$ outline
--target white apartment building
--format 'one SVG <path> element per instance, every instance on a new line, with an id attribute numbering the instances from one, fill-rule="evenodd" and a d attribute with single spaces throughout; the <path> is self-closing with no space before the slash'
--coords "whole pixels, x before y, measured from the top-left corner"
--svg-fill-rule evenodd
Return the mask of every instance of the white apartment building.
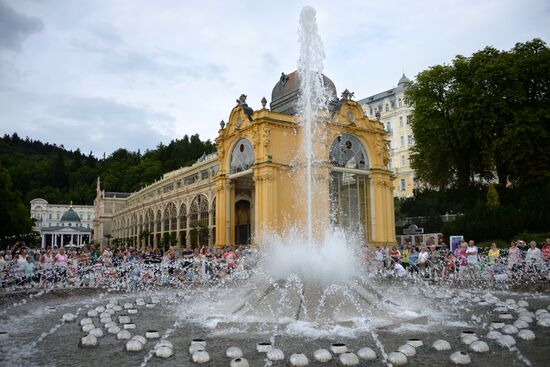
<path id="1" fill-rule="evenodd" d="M 364 112 L 369 118 L 378 120 L 382 122 L 389 134 L 390 146 L 390 153 L 389 168 L 395 173 L 394 188 L 394 197 L 409 197 L 413 195 L 413 191 L 417 186 L 414 177 L 414 172 L 410 164 L 410 150 L 414 144 L 414 136 L 409 122 L 412 108 L 405 103 L 405 91 L 410 81 L 404 74 L 399 80 L 397 86 L 388 90 L 360 100 L 357 102 L 362 105 Z"/>

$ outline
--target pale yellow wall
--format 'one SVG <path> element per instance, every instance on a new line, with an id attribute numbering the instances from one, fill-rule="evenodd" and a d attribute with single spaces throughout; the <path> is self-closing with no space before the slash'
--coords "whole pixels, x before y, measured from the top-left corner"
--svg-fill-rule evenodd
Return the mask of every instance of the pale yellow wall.
<path id="1" fill-rule="evenodd" d="M 263 109 L 253 112 L 249 119 L 242 107 L 237 106 L 232 111 L 227 124 L 220 132 L 217 140 L 217 159 L 168 173 L 161 180 L 133 194 L 128 199 L 118 199 L 116 205 L 100 195 L 96 199 L 96 211 L 104 215 L 101 230 L 110 228 L 112 221 L 117 225 L 134 216 L 144 215 L 151 208 L 155 214 L 170 203 L 174 203 L 179 213 L 181 204 L 185 203 L 189 211 L 190 200 L 198 194 L 205 194 L 210 204 L 216 197 L 216 247 L 235 243 L 235 187 L 228 178 L 230 153 L 236 142 L 243 137 L 253 144 L 255 160 L 250 177 L 254 184 L 254 227 L 256 232 L 271 230 L 280 233 L 291 225 L 303 225 L 305 221 L 305 192 L 303 142 L 303 129 L 294 116 L 286 115 Z M 316 186 L 313 209 L 318 218 L 324 218 L 314 230 L 318 234 L 328 222 L 328 185 L 331 166 L 327 159 L 332 142 L 339 134 L 348 133 L 358 138 L 367 152 L 370 168 L 365 242 L 374 245 L 390 245 L 395 243 L 393 192 L 395 184 L 391 171 L 387 168 L 389 153 L 386 139 L 387 135 L 381 123 L 368 119 L 357 102 L 345 100 L 335 114 L 327 116 L 321 127 L 322 133 L 316 136 L 317 158 L 320 163 L 314 169 L 315 179 L 320 183 Z M 166 192 L 162 189 L 177 182 L 187 175 L 219 164 L 218 175 L 191 185 L 182 186 Z M 117 234 L 127 233 L 127 229 L 116 227 Z"/>
<path id="2" fill-rule="evenodd" d="M 267 230 L 282 231 L 289 225 L 304 226 L 306 208 L 303 204 L 305 200 L 305 163 L 302 140 L 304 132 L 300 124 L 295 121 L 295 117 L 272 112 L 266 109 L 254 112 L 250 120 L 244 113 L 241 107 L 237 106 L 233 110 L 225 128 L 220 130 L 217 144 L 220 161 L 219 182 L 225 181 L 229 171 L 229 155 L 235 143 L 243 137 L 251 140 L 255 151 L 255 164 L 253 170 L 253 177 L 255 184 L 255 230 Z M 372 173 L 370 177 L 368 198 L 371 202 L 368 210 L 367 225 L 368 243 L 386 245 L 395 243 L 393 199 L 393 177 L 387 166 L 389 154 L 386 139 L 387 134 L 379 122 L 369 120 L 355 101 L 344 101 L 338 112 L 333 116 L 328 116 L 321 134 L 315 136 L 317 143 L 316 157 L 322 163 L 313 170 L 318 183 L 315 191 L 313 212 L 319 217 L 328 220 L 328 176 L 330 172 L 328 157 L 330 146 L 336 137 L 342 133 L 349 133 L 355 136 L 361 141 L 367 152 Z M 220 227 L 217 237 L 217 245 L 221 246 L 227 242 L 225 230 Z M 218 222 L 225 221 L 225 211 L 218 210 Z M 231 219 L 231 228 L 230 241 L 234 241 L 234 221 Z M 225 195 L 226 190 L 217 190 L 220 203 Z M 376 220 L 370 221 L 369 214 Z M 323 227 L 322 220 L 319 227 Z"/>

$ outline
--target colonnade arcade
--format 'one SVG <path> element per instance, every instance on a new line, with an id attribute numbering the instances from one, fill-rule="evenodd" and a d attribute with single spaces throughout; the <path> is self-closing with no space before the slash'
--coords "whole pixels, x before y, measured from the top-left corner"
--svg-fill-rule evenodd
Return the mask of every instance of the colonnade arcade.
<path id="1" fill-rule="evenodd" d="M 210 246 L 216 242 L 216 197 L 209 193 L 202 193 L 182 200 L 175 200 L 123 214 L 113 220 L 112 241 L 119 238 L 124 243 L 141 248 L 148 246 L 152 248 L 165 247 L 175 244 L 182 247 Z"/>

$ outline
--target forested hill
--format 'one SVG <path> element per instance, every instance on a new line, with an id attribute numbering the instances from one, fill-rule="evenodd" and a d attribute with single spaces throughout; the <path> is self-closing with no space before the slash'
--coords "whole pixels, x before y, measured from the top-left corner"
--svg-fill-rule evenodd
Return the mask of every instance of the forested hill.
<path id="1" fill-rule="evenodd" d="M 59 146 L 27 138 L 22 139 L 15 133 L 11 135 L 4 135 L 0 140 L 0 165 L 8 170 L 15 189 L 20 191 L 26 203 L 37 197 L 43 198 L 52 203 L 67 203 L 72 201 L 76 204 L 92 204 L 95 196 L 96 178 L 101 175 L 104 189 L 111 191 L 132 192 L 147 184 L 151 183 L 165 173 L 183 166 L 191 165 L 204 153 L 208 154 L 215 151 L 215 146 L 210 140 L 202 141 L 198 134 L 171 141 L 168 145 L 159 144 L 156 149 L 146 151 L 145 153 L 133 152 L 120 148 L 107 157 L 98 159 L 90 153 L 86 155 L 79 150 L 71 151 Z"/>

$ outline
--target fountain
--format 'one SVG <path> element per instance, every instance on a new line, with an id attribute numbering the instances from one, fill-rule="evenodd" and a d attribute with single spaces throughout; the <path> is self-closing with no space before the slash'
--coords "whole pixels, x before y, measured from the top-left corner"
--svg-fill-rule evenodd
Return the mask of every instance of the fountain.
<path id="1" fill-rule="evenodd" d="M 414 360 L 416 365 L 424 366 L 473 363 L 486 366 L 543 364 L 550 334 L 549 295 L 528 290 L 493 289 L 475 282 L 466 287 L 452 283 L 427 281 L 419 277 L 381 279 L 365 270 L 357 240 L 343 229 L 331 227 L 323 218 L 317 218 L 315 203 L 326 197 L 316 181 L 316 172 L 323 169 L 323 159 L 317 153 L 324 138 L 323 124 L 333 97 L 326 91 L 322 74 L 324 53 L 321 39 L 318 35 L 314 8 L 307 7 L 302 10 L 299 29 L 300 55 L 298 65 L 301 89 L 299 123 L 305 137 L 303 155 L 296 158 L 296 175 L 304 178 L 304 225 L 290 228 L 283 234 L 265 231 L 255 238 L 263 246 L 251 250 L 232 275 L 215 284 L 172 283 L 168 286 L 149 283 L 147 276 L 136 282 L 132 272 L 127 284 L 115 278 L 105 286 L 65 290 L 41 290 L 30 295 L 9 295 L 0 301 L 0 352 L 4 365 L 43 365 L 54 361 L 56 365 L 139 365 L 158 364 L 172 366 L 192 363 L 233 367 L 330 364 L 359 365 L 362 360 L 374 365 L 401 365 Z M 169 274 L 159 267 L 151 271 Z"/>

